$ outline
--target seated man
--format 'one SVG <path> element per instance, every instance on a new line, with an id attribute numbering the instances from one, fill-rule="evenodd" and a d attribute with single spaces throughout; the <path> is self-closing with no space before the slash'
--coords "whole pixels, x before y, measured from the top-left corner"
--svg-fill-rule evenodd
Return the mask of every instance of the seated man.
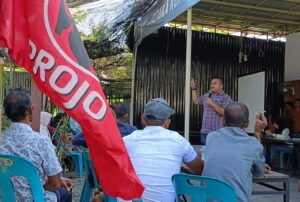
<path id="1" fill-rule="evenodd" d="M 170 123 L 169 117 L 175 112 L 164 99 L 160 98 L 152 99 L 145 105 L 144 112 L 141 118 L 142 122 L 146 127 L 142 130 L 136 130 L 131 134 L 123 138 L 126 147 L 136 172 L 139 178 L 142 182 L 145 188 L 142 198 L 145 201 L 152 201 L 175 202 L 175 190 L 171 180 L 172 175 L 179 173 L 182 163 L 184 163 L 196 174 L 201 174 L 202 172 L 204 163 L 187 140 L 175 131 L 168 130 Z"/>
<path id="2" fill-rule="evenodd" d="M 260 140 L 260 134 L 263 128 L 267 127 L 267 120 L 261 113 L 256 116 L 255 130 L 254 134 L 256 138 L 250 136 L 244 131 L 248 126 L 249 112 L 247 106 L 242 103 L 235 102 L 228 105 L 225 109 L 223 123 L 224 127 L 216 131 L 212 132 L 208 135 L 205 153 L 206 156 L 203 174 L 205 176 L 213 177 L 227 182 L 232 185 L 236 192 L 238 197 L 238 201 L 245 202 L 251 202 L 250 198 L 252 191 L 252 175 L 259 176 L 264 175 L 265 169 L 265 159 L 263 155 L 263 147 L 259 140 Z"/>
<path id="3" fill-rule="evenodd" d="M 72 201 L 72 197 L 71 193 L 72 187 L 72 182 L 67 178 L 62 179 L 60 175 L 62 169 L 59 163 L 50 139 L 46 136 L 41 135 L 38 133 L 33 131 L 30 125 L 32 121 L 33 112 L 33 108 L 30 96 L 24 89 L 14 89 L 16 90 L 11 90 L 4 100 L 3 106 L 5 111 L 5 114 L 12 122 L 11 126 L 3 132 L 1 141 L 3 145 L 0 149 L 0 153 L 22 157 L 28 160 L 36 166 L 42 184 L 44 189 L 44 193 L 45 201 L 53 202 L 58 201 Z M 13 182 L 17 201 L 32 201 L 32 197 L 28 182 L 24 178 L 14 177 Z"/>
<path id="4" fill-rule="evenodd" d="M 115 113 L 116 115 L 117 121 L 117 125 L 122 136 L 123 137 L 129 134 L 138 129 L 134 126 L 129 124 L 128 121 L 128 108 L 125 103 L 120 102 L 116 102 L 112 104 L 111 107 Z"/>

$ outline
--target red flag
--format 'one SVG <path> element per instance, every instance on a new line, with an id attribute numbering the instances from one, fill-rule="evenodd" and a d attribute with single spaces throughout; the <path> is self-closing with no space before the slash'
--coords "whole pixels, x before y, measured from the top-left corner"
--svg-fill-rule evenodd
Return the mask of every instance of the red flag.
<path id="1" fill-rule="evenodd" d="M 144 188 L 135 173 L 113 116 L 109 108 L 98 79 L 95 74 L 83 45 L 80 40 L 79 35 L 68 8 L 64 0 L 1 0 L 0 5 L 0 46 L 8 47 L 11 58 L 18 64 L 24 67 L 31 73 L 33 78 L 39 89 L 52 99 L 52 101 L 78 122 L 82 126 L 84 135 L 90 150 L 97 174 L 100 178 L 101 184 L 105 192 L 114 197 L 120 197 L 126 200 L 138 198 L 142 195 Z"/>

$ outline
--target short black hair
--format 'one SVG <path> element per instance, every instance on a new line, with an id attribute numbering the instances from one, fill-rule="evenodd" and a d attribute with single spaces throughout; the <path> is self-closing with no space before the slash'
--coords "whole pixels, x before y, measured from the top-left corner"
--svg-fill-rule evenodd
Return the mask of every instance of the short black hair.
<path id="1" fill-rule="evenodd" d="M 121 102 L 116 102 L 112 104 L 111 107 L 114 111 L 116 115 L 117 118 L 121 118 L 126 114 L 128 114 L 128 107 L 125 103 Z"/>
<path id="2" fill-rule="evenodd" d="M 237 127 L 242 128 L 244 124 L 246 124 L 249 120 L 249 112 L 248 108 L 245 104 L 238 102 L 234 102 L 229 104 L 225 107 L 224 114 L 224 119 L 228 127 Z"/>
<path id="3" fill-rule="evenodd" d="M 20 121 L 26 117 L 26 111 L 30 108 L 32 104 L 30 95 L 29 94 L 25 89 L 21 88 L 17 88 L 9 91 L 8 95 L 4 98 L 3 106 L 4 108 L 5 114 L 12 122 L 16 122 Z"/>
<path id="4" fill-rule="evenodd" d="M 216 79 L 220 80 L 222 85 L 223 83 L 223 78 L 221 77 L 215 76 L 217 77 L 212 77 L 212 79 L 210 80 Z"/>

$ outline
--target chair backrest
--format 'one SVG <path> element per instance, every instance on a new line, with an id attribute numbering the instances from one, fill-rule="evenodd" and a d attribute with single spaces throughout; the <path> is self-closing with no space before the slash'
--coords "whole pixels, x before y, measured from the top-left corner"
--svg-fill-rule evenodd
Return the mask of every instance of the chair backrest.
<path id="1" fill-rule="evenodd" d="M 104 201 L 107 202 L 118 202 L 117 198 L 115 198 L 108 196 L 105 192 L 104 194 Z M 132 202 L 143 202 L 143 201 L 139 199 L 136 199 L 132 200 Z"/>
<path id="2" fill-rule="evenodd" d="M 176 200 L 179 202 L 180 200 L 179 198 L 182 194 L 191 198 L 192 202 L 206 202 L 207 199 L 216 200 L 224 202 L 237 202 L 237 196 L 233 188 L 227 183 L 220 180 L 208 177 L 203 176 L 199 176 L 184 174 L 176 174 L 172 176 L 172 181 L 175 186 L 176 194 Z"/>
<path id="3" fill-rule="evenodd" d="M 82 155 L 83 155 L 84 164 L 86 168 L 87 173 L 88 172 L 91 172 L 93 180 L 94 185 L 95 189 L 99 185 L 97 175 L 96 175 L 92 159 L 91 158 L 89 151 L 85 148 L 80 146 L 79 148 L 83 151 Z"/>
<path id="4" fill-rule="evenodd" d="M 11 178 L 11 177 L 20 176 L 25 177 L 28 181 L 31 188 L 31 190 L 34 201 L 43 202 L 44 200 L 44 196 L 42 187 L 38 173 L 37 169 L 36 168 L 33 164 L 26 160 L 20 157 L 0 154 L 0 190 L 2 190 L 2 201 L 16 201 L 12 183 Z"/>

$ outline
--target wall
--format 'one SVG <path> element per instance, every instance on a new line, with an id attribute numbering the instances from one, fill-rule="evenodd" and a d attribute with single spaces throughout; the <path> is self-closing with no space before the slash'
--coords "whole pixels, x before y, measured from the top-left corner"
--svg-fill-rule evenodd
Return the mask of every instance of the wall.
<path id="1" fill-rule="evenodd" d="M 295 80 L 291 81 L 286 81 L 285 84 L 286 86 L 291 87 L 294 89 L 294 93 L 293 95 L 286 93 L 284 95 L 284 100 L 285 102 L 288 101 L 294 102 L 296 98 L 297 99 L 300 99 L 300 80 Z"/>
<path id="2" fill-rule="evenodd" d="M 300 78 L 300 33 L 295 33 L 297 34 L 294 34 L 287 36 L 286 48 L 285 57 L 285 81 L 299 80 Z"/>
<path id="3" fill-rule="evenodd" d="M 283 102 L 283 95 L 279 93 L 278 87 L 278 83 L 282 83 L 284 78 L 284 59 L 285 43 L 257 39 L 243 38 L 248 54 L 248 62 L 238 63 L 238 55 L 240 48 L 240 37 L 200 32 L 193 32 L 192 47 L 192 67 L 191 74 L 197 82 L 198 92 L 202 94 L 208 91 L 211 78 L 215 76 L 221 76 L 224 80 L 224 86 L 225 92 L 231 96 L 233 100 L 237 100 L 237 95 L 238 77 L 244 75 L 255 73 L 262 71 L 266 71 L 265 88 L 265 110 L 271 114 L 278 115 L 281 106 Z M 138 48 L 136 63 L 134 99 L 134 124 L 141 128 L 140 117 L 145 104 L 150 98 L 161 97 L 165 98 L 175 110 L 176 114 L 172 118 L 172 122 L 171 129 L 182 132 L 184 128 L 184 98 L 186 42 L 186 30 L 170 28 L 162 28 L 156 33 L 146 37 Z M 190 123 L 191 133 L 196 135 L 190 138 L 191 141 L 200 139 L 199 132 L 201 127 L 202 113 L 202 108 L 191 104 Z"/>

